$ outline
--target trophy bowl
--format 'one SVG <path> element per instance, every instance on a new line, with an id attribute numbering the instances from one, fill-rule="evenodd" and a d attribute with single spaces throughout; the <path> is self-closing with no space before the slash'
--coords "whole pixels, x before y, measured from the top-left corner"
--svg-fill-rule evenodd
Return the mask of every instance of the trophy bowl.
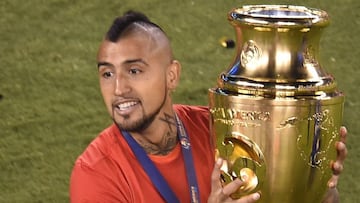
<path id="1" fill-rule="evenodd" d="M 319 44 L 322 31 L 329 23 L 328 14 L 322 10 L 300 6 L 284 5 L 248 5 L 232 9 L 228 14 L 228 20 L 234 28 L 236 33 L 236 54 L 234 60 L 227 69 L 219 75 L 216 87 L 209 89 L 209 104 L 211 119 L 210 125 L 216 148 L 216 157 L 221 157 L 224 161 L 221 170 L 221 180 L 224 185 L 237 178 L 241 179 L 246 183 L 232 194 L 232 198 L 239 198 L 244 195 L 255 192 L 260 191 L 262 197 L 259 202 L 274 203 L 286 203 L 321 202 L 327 188 L 327 182 L 332 175 L 331 164 L 336 158 L 335 142 L 339 139 L 339 130 L 342 123 L 344 96 L 338 89 L 334 77 L 322 67 L 319 58 Z"/>

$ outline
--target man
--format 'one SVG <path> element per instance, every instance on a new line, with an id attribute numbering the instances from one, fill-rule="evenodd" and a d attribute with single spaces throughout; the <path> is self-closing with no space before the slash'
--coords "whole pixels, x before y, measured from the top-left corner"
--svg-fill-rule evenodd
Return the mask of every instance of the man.
<path id="1" fill-rule="evenodd" d="M 171 94 L 178 84 L 180 75 L 181 65 L 174 58 L 168 37 L 159 26 L 151 22 L 143 14 L 130 11 L 114 21 L 100 46 L 97 58 L 101 92 L 107 109 L 115 123 L 103 131 L 88 147 L 75 163 L 71 178 L 70 194 L 71 202 L 220 202 L 254 202 L 260 198 L 260 194 L 256 192 L 237 200 L 230 199 L 230 194 L 243 184 L 240 180 L 236 180 L 226 186 L 222 187 L 219 177 L 222 160 L 214 161 L 214 147 L 211 143 L 209 128 L 209 113 L 206 107 L 197 106 L 173 105 L 171 98 Z M 346 131 L 343 127 L 341 131 L 342 139 L 337 145 L 339 155 L 337 160 L 333 166 L 334 176 L 329 182 L 330 191 L 328 197 L 337 198 L 335 186 L 346 155 L 345 138 Z"/>

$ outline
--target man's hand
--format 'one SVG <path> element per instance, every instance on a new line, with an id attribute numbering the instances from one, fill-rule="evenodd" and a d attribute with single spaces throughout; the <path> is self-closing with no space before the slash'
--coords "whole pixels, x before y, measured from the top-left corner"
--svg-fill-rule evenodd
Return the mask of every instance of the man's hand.
<path id="1" fill-rule="evenodd" d="M 223 202 L 232 203 L 251 203 L 255 202 L 260 198 L 260 194 L 258 193 L 254 193 L 243 197 L 239 199 L 233 199 L 229 196 L 233 193 L 240 187 L 244 184 L 243 183 L 240 179 L 237 179 L 223 187 L 221 183 L 220 178 L 221 171 L 220 169 L 223 161 L 222 159 L 218 159 L 214 167 L 211 178 L 211 193 L 208 199 L 208 203 L 219 203 Z"/>
<path id="2" fill-rule="evenodd" d="M 340 202 L 339 198 L 339 194 L 336 188 L 338 181 L 340 173 L 343 171 L 343 164 L 347 155 L 347 149 L 345 143 L 346 143 L 346 139 L 347 131 L 345 127 L 341 127 L 340 130 L 340 139 L 335 145 L 337 152 L 337 157 L 336 161 L 331 164 L 331 167 L 333 171 L 333 175 L 329 181 L 328 182 L 328 186 L 329 188 L 326 194 L 322 203 L 338 203 Z"/>
<path id="3" fill-rule="evenodd" d="M 336 187 L 338 182 L 339 176 L 343 169 L 343 164 L 347 155 L 347 149 L 345 144 L 346 142 L 347 129 L 345 127 L 341 127 L 340 130 L 340 140 L 334 145 L 336 145 L 337 155 L 337 159 L 336 161 L 332 163 L 331 167 L 333 171 L 333 175 L 329 181 L 328 184 L 329 188 L 333 188 Z"/>

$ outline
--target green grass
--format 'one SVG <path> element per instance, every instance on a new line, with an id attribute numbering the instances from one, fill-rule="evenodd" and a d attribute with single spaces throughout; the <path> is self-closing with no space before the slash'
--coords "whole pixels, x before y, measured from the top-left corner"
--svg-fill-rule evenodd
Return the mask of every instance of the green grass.
<path id="1" fill-rule="evenodd" d="M 107 114 L 99 91 L 95 58 L 98 46 L 104 34 L 114 17 L 129 9 L 144 11 L 152 19 L 163 27 L 171 38 L 176 57 L 181 61 L 183 68 L 181 83 L 174 96 L 176 102 L 191 104 L 207 104 L 207 89 L 215 85 L 216 76 L 230 64 L 235 50 L 222 48 L 217 41 L 224 36 L 234 38 L 234 32 L 226 19 L 226 14 L 231 8 L 246 4 L 260 4 L 273 3 L 298 4 L 325 9 L 332 18 L 330 26 L 326 29 L 321 42 L 322 65 L 337 78 L 340 87 L 346 94 L 344 125 L 349 129 L 348 144 L 349 153 L 339 185 L 342 202 L 349 203 L 359 202 L 360 187 L 358 183 L 360 163 L 360 125 L 356 124 L 360 102 L 359 89 L 359 51 L 360 39 L 357 35 L 360 31 L 359 0 L 285 1 L 195 0 L 175 0 L 171 1 L 155 0 L 144 1 L 136 0 L 121 1 L 99 0 L 90 1 L 80 0 L 1 0 L 0 5 L 0 93 L 3 97 L 0 102 L 0 202 L 68 202 L 68 192 L 69 178 L 74 161 L 92 139 L 111 122 Z"/>

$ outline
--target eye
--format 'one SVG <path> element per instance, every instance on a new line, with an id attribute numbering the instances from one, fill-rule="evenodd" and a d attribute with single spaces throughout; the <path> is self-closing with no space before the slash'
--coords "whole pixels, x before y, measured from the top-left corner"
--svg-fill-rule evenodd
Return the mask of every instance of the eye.
<path id="1" fill-rule="evenodd" d="M 142 72 L 140 69 L 136 68 L 131 68 L 129 71 L 130 74 L 138 74 Z"/>
<path id="2" fill-rule="evenodd" d="M 109 78 L 115 74 L 111 73 L 113 72 L 107 71 L 103 73 L 102 72 L 102 77 L 107 78 Z"/>

